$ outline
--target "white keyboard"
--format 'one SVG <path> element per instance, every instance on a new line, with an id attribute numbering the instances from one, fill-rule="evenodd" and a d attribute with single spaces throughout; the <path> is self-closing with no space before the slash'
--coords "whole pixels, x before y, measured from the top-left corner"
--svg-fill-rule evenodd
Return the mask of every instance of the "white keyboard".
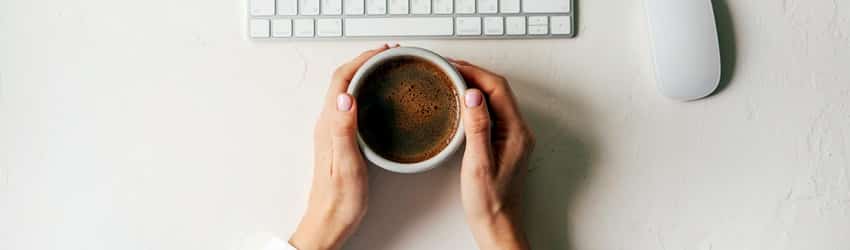
<path id="1" fill-rule="evenodd" d="M 254 39 L 299 40 L 393 38 L 394 39 L 414 38 L 459 39 L 524 39 L 547 38 L 569 38 L 575 36 L 573 0 L 248 0 L 249 18 L 248 36 Z"/>

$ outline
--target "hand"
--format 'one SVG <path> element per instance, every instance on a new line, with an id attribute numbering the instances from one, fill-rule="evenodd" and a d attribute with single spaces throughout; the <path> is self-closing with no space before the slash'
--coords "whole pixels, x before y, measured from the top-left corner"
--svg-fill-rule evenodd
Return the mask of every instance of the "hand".
<path id="1" fill-rule="evenodd" d="M 377 49 L 367 51 L 351 61 L 339 67 L 333 75 L 324 106 L 314 132 L 314 173 L 307 210 L 289 242 L 295 247 L 302 250 L 325 249 L 339 249 L 344 241 L 353 233 L 365 214 L 367 209 L 368 179 L 366 165 L 356 140 L 357 126 L 357 107 L 355 99 L 346 93 L 349 83 L 357 69 L 369 58 L 389 48 L 385 45 Z"/>
<path id="2" fill-rule="evenodd" d="M 534 138 L 520 113 L 512 91 L 505 78 L 464 61 L 451 60 L 471 88 L 466 91 L 464 98 L 463 120 L 466 136 L 466 147 L 462 162 L 461 177 L 461 186 L 462 200 L 467 220 L 480 249 L 529 249 L 520 220 L 521 196 L 525 176 L 527 172 L 529 156 L 534 146 Z"/>

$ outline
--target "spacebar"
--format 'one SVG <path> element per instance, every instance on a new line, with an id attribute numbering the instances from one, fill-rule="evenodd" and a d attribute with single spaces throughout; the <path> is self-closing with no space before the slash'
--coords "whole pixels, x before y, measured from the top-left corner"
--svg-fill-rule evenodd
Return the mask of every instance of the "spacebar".
<path id="1" fill-rule="evenodd" d="M 344 20 L 345 36 L 352 37 L 396 36 L 449 36 L 453 35 L 453 19 L 450 17 L 395 17 L 391 18 L 349 18 Z"/>

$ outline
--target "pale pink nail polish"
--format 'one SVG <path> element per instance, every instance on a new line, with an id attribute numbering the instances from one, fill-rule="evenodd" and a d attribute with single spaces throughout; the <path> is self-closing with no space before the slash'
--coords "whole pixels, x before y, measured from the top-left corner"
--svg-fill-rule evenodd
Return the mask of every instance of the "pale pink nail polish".
<path id="1" fill-rule="evenodd" d="M 467 107 L 476 107 L 482 104 L 483 98 L 480 92 L 476 91 L 467 91 L 465 95 L 465 102 Z"/>
<path id="2" fill-rule="evenodd" d="M 342 112 L 348 111 L 350 110 L 352 105 L 352 101 L 350 96 L 346 94 L 340 94 L 337 98 L 337 107 L 338 111 L 344 111 Z"/>

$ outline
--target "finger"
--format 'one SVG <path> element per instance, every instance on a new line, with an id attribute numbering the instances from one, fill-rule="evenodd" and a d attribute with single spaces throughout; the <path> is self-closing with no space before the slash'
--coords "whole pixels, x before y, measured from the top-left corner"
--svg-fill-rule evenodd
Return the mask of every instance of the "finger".
<path id="1" fill-rule="evenodd" d="M 458 71 L 464 78 L 467 84 L 475 88 L 479 88 L 489 99 L 489 107 L 492 108 L 494 118 L 498 121 L 516 125 L 522 121 L 516 101 L 510 88 L 506 80 L 502 77 L 472 64 L 463 64 L 457 63 L 456 67 Z"/>
<path id="2" fill-rule="evenodd" d="M 333 96 L 346 91 L 351 80 L 358 69 L 370 58 L 390 48 L 385 44 L 376 49 L 366 51 L 362 53 L 357 57 L 341 66 L 334 72 L 330 88 L 329 87 L 328 93 L 329 97 Z"/>
<path id="3" fill-rule="evenodd" d="M 484 97 L 480 90 L 476 89 L 468 89 L 465 94 L 464 100 L 463 119 L 464 128 L 466 136 L 466 145 L 464 157 L 463 171 L 469 173 L 492 173 L 488 168 L 492 162 L 493 157 L 491 147 L 491 122 L 490 117 Z M 473 162 L 465 162 L 470 159 Z"/>
<path id="4" fill-rule="evenodd" d="M 333 115 L 332 135 L 331 146 L 333 152 L 332 161 L 331 175 L 340 174 L 344 176 L 359 173 L 364 170 L 364 164 L 359 164 L 362 160 L 357 141 L 357 116 L 355 99 L 350 94 L 342 93 L 337 96 L 336 105 L 336 111 Z"/>
<path id="5" fill-rule="evenodd" d="M 471 65 L 468 61 L 456 59 L 455 58 L 447 57 L 447 58 L 451 63 L 455 64 L 468 66 Z"/>
<path id="6" fill-rule="evenodd" d="M 471 81 L 470 85 L 475 85 L 486 94 L 490 94 L 497 91 L 510 91 L 510 86 L 508 86 L 504 78 L 499 75 L 463 60 L 456 60 L 454 63 L 459 72 L 467 80 Z"/>

